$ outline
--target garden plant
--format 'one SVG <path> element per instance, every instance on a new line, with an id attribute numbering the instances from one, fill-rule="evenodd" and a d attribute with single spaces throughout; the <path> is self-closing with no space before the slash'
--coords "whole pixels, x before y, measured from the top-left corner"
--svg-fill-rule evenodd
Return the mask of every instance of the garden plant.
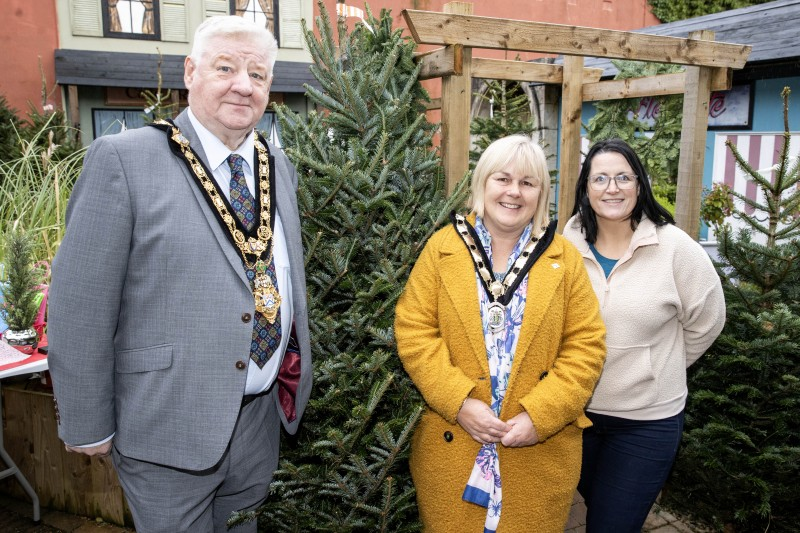
<path id="1" fill-rule="evenodd" d="M 749 165 L 733 144 L 727 143 L 740 169 L 758 186 L 762 194 L 755 201 L 724 186 L 715 188 L 706 198 L 703 211 L 706 221 L 714 227 L 718 241 L 719 261 L 717 265 L 726 296 L 727 318 L 724 330 L 707 354 L 691 367 L 684 437 L 663 503 L 725 532 L 799 532 L 800 524 L 797 503 L 800 499 L 800 378 L 800 181 L 800 158 L 790 158 L 789 88 L 783 90 L 784 133 L 779 162 L 771 171 L 758 170 Z M 746 229 L 735 231 L 724 220 L 727 213 L 741 221 Z"/>

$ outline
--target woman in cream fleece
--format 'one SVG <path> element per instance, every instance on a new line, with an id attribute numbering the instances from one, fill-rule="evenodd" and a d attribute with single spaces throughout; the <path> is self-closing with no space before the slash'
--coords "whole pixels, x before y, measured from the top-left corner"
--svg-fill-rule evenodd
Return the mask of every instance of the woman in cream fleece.
<path id="1" fill-rule="evenodd" d="M 575 210 L 563 233 L 581 252 L 607 328 L 607 357 L 601 377 L 586 410 L 594 426 L 584 431 L 583 462 L 579 490 L 587 504 L 587 532 L 638 533 L 669 473 L 680 443 L 687 395 L 686 370 L 709 347 L 725 325 L 725 305 L 720 281 L 708 256 L 701 246 L 675 225 L 672 216 L 655 201 L 642 161 L 624 141 L 614 139 L 595 143 L 587 155 L 576 186 Z"/>

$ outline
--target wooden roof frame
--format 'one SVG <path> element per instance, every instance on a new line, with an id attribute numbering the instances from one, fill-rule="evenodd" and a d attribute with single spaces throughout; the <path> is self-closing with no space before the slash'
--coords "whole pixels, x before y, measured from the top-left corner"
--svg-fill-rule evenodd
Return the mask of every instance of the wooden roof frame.
<path id="1" fill-rule="evenodd" d="M 572 213 L 574 188 L 580 165 L 581 110 L 583 102 L 590 101 L 684 93 L 684 98 L 676 209 L 676 224 L 694 238 L 698 236 L 709 100 L 711 91 L 730 89 L 733 70 L 743 68 L 752 49 L 747 45 L 715 42 L 713 32 L 701 30 L 682 38 L 585 27 L 486 17 L 473 16 L 471 2 L 449 2 L 442 13 L 416 10 L 403 10 L 402 14 L 416 44 L 440 45 L 444 47 L 418 56 L 422 64 L 421 79 L 442 77 L 442 159 L 448 185 L 450 191 L 469 169 L 471 78 L 503 79 L 560 85 L 562 90 L 558 214 L 560 230 Z M 584 56 L 668 63 L 686 65 L 685 72 L 632 79 L 600 81 L 601 71 L 584 67 Z M 563 65 L 557 65 L 477 58 L 472 58 L 472 48 L 480 48 L 565 55 Z"/>

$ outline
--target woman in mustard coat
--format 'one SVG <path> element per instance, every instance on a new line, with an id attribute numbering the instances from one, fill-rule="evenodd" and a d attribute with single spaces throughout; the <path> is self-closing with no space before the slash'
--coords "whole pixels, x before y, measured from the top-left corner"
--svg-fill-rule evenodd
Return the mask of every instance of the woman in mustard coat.
<path id="1" fill-rule="evenodd" d="M 427 243 L 412 272 L 396 310 L 395 332 L 401 362 L 428 404 L 413 437 L 411 467 L 422 522 L 426 532 L 563 532 L 580 474 L 582 429 L 590 425 L 583 411 L 601 371 L 605 354 L 604 329 L 595 295 L 578 251 L 555 232 L 555 223 L 549 224 L 549 177 L 542 149 L 529 137 L 518 135 L 497 140 L 485 150 L 473 174 L 470 216 L 452 215 L 452 225 L 437 232 Z"/>

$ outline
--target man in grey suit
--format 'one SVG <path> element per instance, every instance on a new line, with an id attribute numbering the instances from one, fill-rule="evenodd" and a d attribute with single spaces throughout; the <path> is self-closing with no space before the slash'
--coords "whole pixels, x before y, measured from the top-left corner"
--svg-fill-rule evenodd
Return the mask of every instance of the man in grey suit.
<path id="1" fill-rule="evenodd" d="M 65 237 L 54 260 L 48 326 L 51 370 L 61 437 L 68 450 L 93 456 L 112 456 L 138 532 L 224 531 L 231 512 L 255 508 L 265 499 L 278 459 L 281 423 L 290 434 L 295 433 L 310 393 L 312 371 L 300 226 L 296 197 L 297 175 L 285 156 L 253 131 L 267 105 L 278 44 L 267 30 L 239 17 L 216 17 L 206 20 L 196 31 L 191 54 L 185 61 L 185 82 L 189 92 L 189 107 L 174 120 L 97 139 L 91 145 L 69 203 Z M 257 531 L 254 520 L 234 530 Z"/>

